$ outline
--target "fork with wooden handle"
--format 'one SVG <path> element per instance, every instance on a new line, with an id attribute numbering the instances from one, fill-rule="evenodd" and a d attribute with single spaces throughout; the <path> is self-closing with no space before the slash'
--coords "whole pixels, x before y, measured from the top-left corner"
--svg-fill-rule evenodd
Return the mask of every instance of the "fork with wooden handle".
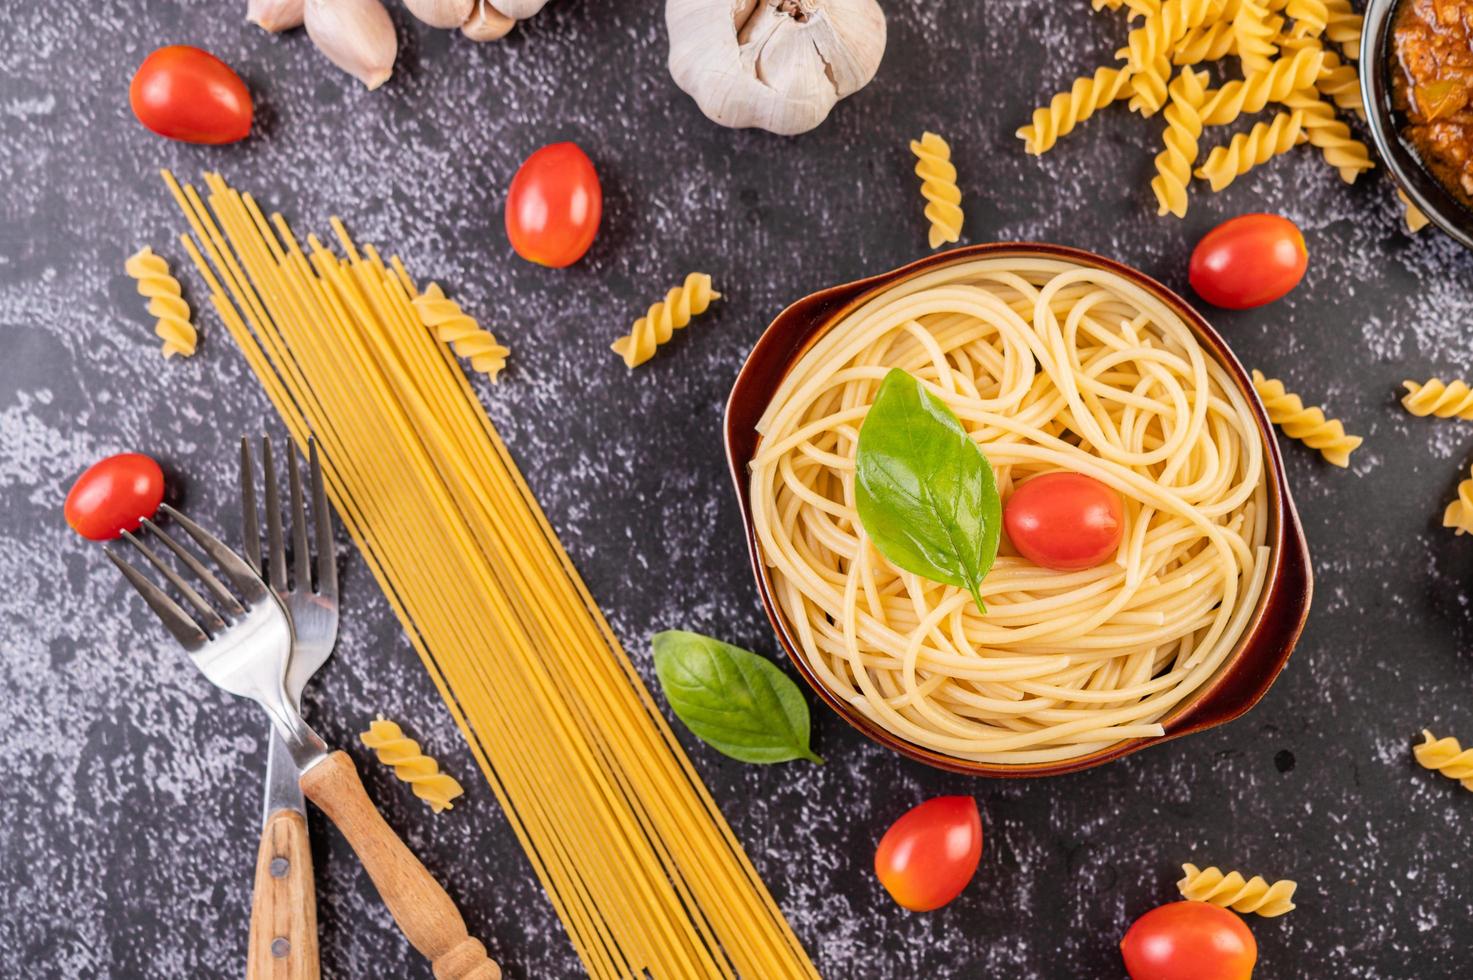
<path id="1" fill-rule="evenodd" d="M 211 682 L 230 693 L 256 701 L 270 717 L 298 771 L 300 786 L 347 838 L 402 932 L 414 947 L 431 960 L 437 980 L 499 980 L 500 971 L 479 940 L 469 936 L 464 921 L 452 900 L 381 816 L 369 798 L 350 758 L 342 751 L 332 751 L 303 720 L 284 689 L 294 632 L 287 611 L 248 563 L 212 535 L 165 503 L 158 511 L 180 526 L 222 574 L 229 587 L 197 555 L 150 520 L 143 521 L 143 536 L 157 540 L 209 595 L 209 600 L 139 536 L 124 532 L 125 537 L 183 601 L 183 606 L 111 547 L 106 553 Z"/>
<path id="2" fill-rule="evenodd" d="M 315 441 L 309 441 L 308 481 L 311 489 L 311 534 L 296 454 L 288 446 L 287 461 L 292 560 L 289 577 L 283 514 L 271 441 L 261 439 L 267 553 L 263 562 L 254 470 L 250 441 L 242 438 L 240 451 L 243 557 L 265 580 L 289 614 L 293 629 L 293 644 L 285 679 L 286 696 L 299 711 L 305 684 L 331 655 L 338 629 L 337 580 L 331 521 Z M 287 748 L 273 728 L 270 734 L 262 832 L 257 852 L 248 947 L 247 980 L 317 980 L 320 976 L 317 945 L 315 888 L 303 794 Z"/>

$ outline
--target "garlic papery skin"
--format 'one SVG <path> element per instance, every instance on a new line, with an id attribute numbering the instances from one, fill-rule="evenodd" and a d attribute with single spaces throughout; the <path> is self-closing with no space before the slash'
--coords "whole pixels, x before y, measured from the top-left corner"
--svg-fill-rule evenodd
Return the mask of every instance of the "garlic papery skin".
<path id="1" fill-rule="evenodd" d="M 495 0 L 489 4 L 494 6 L 496 10 L 506 16 L 516 20 L 525 20 L 537 14 L 546 4 L 548 0 Z"/>
<path id="2" fill-rule="evenodd" d="M 416 18 L 430 26 L 438 28 L 458 28 L 471 17 L 475 10 L 476 0 L 403 0 L 404 4 Z"/>
<path id="3" fill-rule="evenodd" d="M 247 20 L 267 31 L 275 33 L 290 30 L 303 25 L 305 0 L 248 0 Z"/>
<path id="4" fill-rule="evenodd" d="M 318 48 L 337 66 L 356 77 L 370 90 L 377 88 L 391 76 L 397 52 L 397 39 L 392 21 L 380 0 L 306 0 L 305 23 L 309 35 Z"/>
<path id="5" fill-rule="evenodd" d="M 836 103 L 871 81 L 882 59 L 886 40 L 885 16 L 875 0 L 666 0 L 666 19 L 670 42 L 669 69 L 676 84 L 695 99 L 704 113 L 716 123 L 734 128 L 759 127 L 785 136 L 811 130 L 823 121 Z"/>
<path id="6" fill-rule="evenodd" d="M 476 0 L 475 10 L 461 26 L 462 33 L 471 40 L 480 42 L 497 40 L 503 37 L 515 26 L 516 20 L 498 11 L 486 0 Z"/>

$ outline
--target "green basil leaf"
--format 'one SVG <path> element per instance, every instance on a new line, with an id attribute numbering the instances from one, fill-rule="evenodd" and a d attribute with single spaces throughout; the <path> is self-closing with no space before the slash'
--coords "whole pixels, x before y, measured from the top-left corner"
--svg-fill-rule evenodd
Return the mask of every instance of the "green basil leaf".
<path id="1" fill-rule="evenodd" d="M 907 372 L 898 368 L 889 371 L 861 427 L 856 454 L 856 505 L 861 524 L 878 551 L 897 567 L 932 580 L 970 591 L 979 608 L 985 611 L 978 589 L 995 559 L 1000 536 L 1001 506 L 991 464 L 951 411 Z"/>
<path id="2" fill-rule="evenodd" d="M 672 710 L 697 737 L 725 755 L 744 762 L 771 763 L 801 758 L 823 763 L 809 748 L 810 719 L 807 705 L 796 684 L 771 662 L 753 653 L 697 633 L 673 630 L 655 634 L 652 642 L 656 674 Z"/>

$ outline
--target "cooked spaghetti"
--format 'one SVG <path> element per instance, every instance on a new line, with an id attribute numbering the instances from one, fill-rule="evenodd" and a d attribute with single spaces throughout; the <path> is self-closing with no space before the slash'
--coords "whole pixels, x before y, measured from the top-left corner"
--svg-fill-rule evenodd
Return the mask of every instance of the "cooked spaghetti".
<path id="1" fill-rule="evenodd" d="M 679 745 L 563 549 L 450 350 L 422 324 L 411 302 L 418 292 L 401 263 L 355 246 L 338 220 L 331 222 L 346 260 L 309 235 L 305 250 L 280 215 L 265 216 L 255 202 L 208 174 L 209 202 L 164 174 L 194 234 L 182 238 L 210 291 L 212 303 L 299 445 L 316 436 L 330 497 L 463 733 L 591 977 L 816 978 L 812 965 Z"/>
<path id="2" fill-rule="evenodd" d="M 812 673 L 827 689 L 878 726 L 920 747 L 954 758 L 996 763 L 1029 763 L 1076 758 L 1124 740 L 1163 735 L 1162 719 L 1204 685 L 1228 659 L 1257 605 L 1268 565 L 1263 441 L 1246 398 L 1175 313 L 1150 293 L 1113 273 L 1058 260 L 1020 257 L 961 261 L 884 290 L 831 325 L 790 370 L 758 425 L 762 437 L 749 474 L 754 525 L 777 604 Z M 856 515 L 854 465 L 859 428 L 886 373 L 897 366 L 913 374 L 948 405 L 990 460 L 1001 496 L 1035 475 L 1057 470 L 1083 472 L 1117 491 L 1124 501 L 1125 531 L 1115 559 L 1083 571 L 1049 571 L 1019 557 L 1007 542 L 981 585 L 985 614 L 966 591 L 898 570 L 874 549 Z"/>

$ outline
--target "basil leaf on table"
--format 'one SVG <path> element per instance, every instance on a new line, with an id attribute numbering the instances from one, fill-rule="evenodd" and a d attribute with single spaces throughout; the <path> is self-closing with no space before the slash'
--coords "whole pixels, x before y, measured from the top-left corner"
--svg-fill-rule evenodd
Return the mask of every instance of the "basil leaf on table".
<path id="1" fill-rule="evenodd" d="M 940 583 L 967 589 L 984 612 L 978 586 L 996 558 L 1001 524 L 1001 506 L 991 464 L 946 405 L 903 369 L 890 370 L 861 426 L 856 455 L 856 506 L 862 526 L 881 554 L 897 567 Z"/>
<path id="2" fill-rule="evenodd" d="M 823 763 L 809 748 L 809 709 L 797 685 L 769 660 L 745 650 L 694 632 L 671 630 L 654 635 L 652 642 L 656 674 L 671 708 L 692 733 L 718 751 L 742 762 L 771 763 L 801 758 Z"/>

